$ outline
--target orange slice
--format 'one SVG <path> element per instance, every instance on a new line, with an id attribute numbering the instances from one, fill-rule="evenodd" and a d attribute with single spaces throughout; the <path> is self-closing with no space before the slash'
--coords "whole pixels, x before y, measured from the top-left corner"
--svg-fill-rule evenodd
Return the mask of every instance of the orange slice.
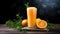
<path id="1" fill-rule="evenodd" d="M 44 20 L 38 20 L 36 23 L 37 27 L 40 28 L 46 28 L 47 26 L 47 22 Z"/>

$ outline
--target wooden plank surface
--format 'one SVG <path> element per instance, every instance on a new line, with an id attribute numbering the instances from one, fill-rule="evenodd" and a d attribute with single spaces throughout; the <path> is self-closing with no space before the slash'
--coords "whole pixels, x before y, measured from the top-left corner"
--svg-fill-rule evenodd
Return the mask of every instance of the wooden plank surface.
<path id="1" fill-rule="evenodd" d="M 54 29 L 47 32 L 48 31 L 44 31 L 44 32 L 38 30 L 36 31 L 31 30 L 30 32 L 30 30 L 25 33 L 21 32 L 20 32 L 17 30 L 15 30 L 6 26 L 5 24 L 0 24 L 0 34 L 60 34 L 60 24 L 56 24 Z"/>

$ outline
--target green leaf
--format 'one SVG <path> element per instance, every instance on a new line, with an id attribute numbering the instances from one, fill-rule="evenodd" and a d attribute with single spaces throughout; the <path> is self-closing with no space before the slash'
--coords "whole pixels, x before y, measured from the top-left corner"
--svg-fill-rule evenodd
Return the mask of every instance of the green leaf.
<path id="1" fill-rule="evenodd" d="M 16 14 L 16 17 L 20 16 L 19 15 L 19 14 L 20 13 Z"/>
<path id="2" fill-rule="evenodd" d="M 26 30 L 22 30 L 22 16 L 19 16 L 19 14 L 17 14 L 16 17 L 20 18 L 16 20 L 16 19 L 6 21 L 6 25 L 11 28 L 18 30 L 20 30 L 22 32 L 26 32 Z"/>
<path id="3" fill-rule="evenodd" d="M 14 25 L 14 22 L 12 20 L 8 20 L 7 22 L 6 20 L 6 24 L 8 27 L 12 27 L 13 29 Z"/>
<path id="4" fill-rule="evenodd" d="M 51 24 L 49 20 L 47 20 L 48 26 L 47 27 L 48 29 L 52 29 L 54 26 L 54 24 L 52 22 Z"/>
<path id="5" fill-rule="evenodd" d="M 30 7 L 29 6 L 29 3 L 27 3 L 29 2 L 25 3 L 26 8 Z"/>

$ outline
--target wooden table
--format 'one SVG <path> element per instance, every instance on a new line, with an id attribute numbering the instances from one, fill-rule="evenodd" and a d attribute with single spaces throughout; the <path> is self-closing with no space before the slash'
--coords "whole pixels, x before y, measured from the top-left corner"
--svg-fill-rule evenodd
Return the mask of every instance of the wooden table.
<path id="1" fill-rule="evenodd" d="M 44 32 L 38 31 L 27 31 L 26 33 L 20 32 L 17 30 L 13 30 L 12 28 L 8 28 L 5 24 L 0 24 L 0 34 L 60 34 L 60 24 L 55 24 L 55 28 L 49 31 Z"/>

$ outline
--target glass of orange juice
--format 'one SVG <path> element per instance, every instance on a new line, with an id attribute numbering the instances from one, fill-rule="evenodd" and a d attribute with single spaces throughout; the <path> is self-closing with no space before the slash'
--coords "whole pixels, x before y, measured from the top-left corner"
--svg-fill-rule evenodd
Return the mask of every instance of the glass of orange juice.
<path id="1" fill-rule="evenodd" d="M 28 23 L 28 27 L 33 28 L 35 27 L 36 18 L 37 12 L 37 8 L 35 7 L 28 7 L 27 10 L 27 15 Z"/>

